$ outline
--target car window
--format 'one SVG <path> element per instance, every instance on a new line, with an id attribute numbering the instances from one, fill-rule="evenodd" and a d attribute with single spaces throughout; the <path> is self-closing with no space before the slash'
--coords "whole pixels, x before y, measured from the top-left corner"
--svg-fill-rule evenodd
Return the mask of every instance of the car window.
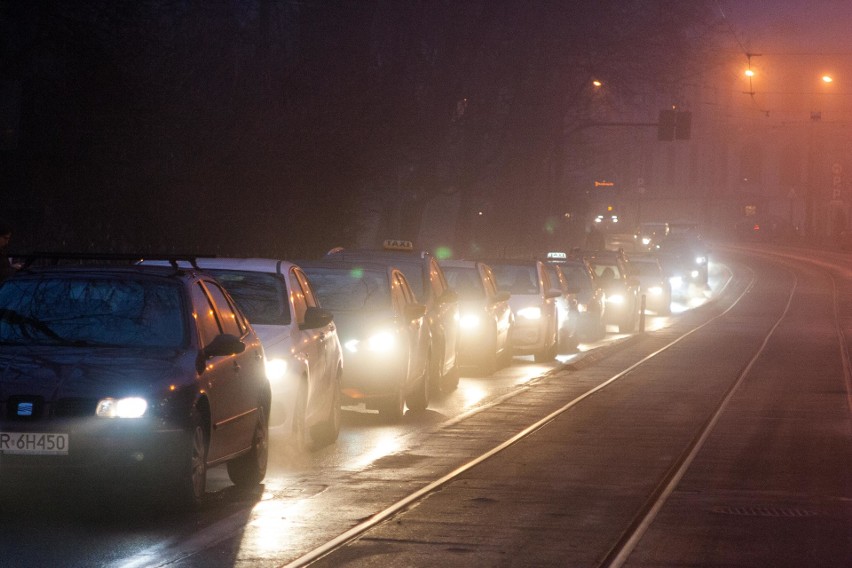
<path id="1" fill-rule="evenodd" d="M 205 285 L 217 309 L 220 320 L 221 327 L 224 333 L 230 334 L 241 338 L 245 331 L 241 327 L 234 310 L 220 286 L 210 281 L 205 281 Z"/>
<path id="2" fill-rule="evenodd" d="M 481 279 L 476 268 L 472 267 L 468 268 L 456 267 L 444 267 L 444 273 L 448 282 L 449 287 L 456 291 L 461 299 L 478 299 L 485 297 L 485 290 Z"/>
<path id="3" fill-rule="evenodd" d="M 90 345 L 143 347 L 182 347 L 187 343 L 186 325 L 180 284 L 144 278 L 122 278 L 64 277 L 8 279 L 0 289 L 0 344 L 54 345 L 61 344 L 84 347 Z"/>
<path id="4" fill-rule="evenodd" d="M 514 294 L 539 294 L 539 285 L 535 265 L 522 265 L 496 264 L 491 266 L 493 272 L 496 278 L 499 289 L 508 291 Z"/>
<path id="5" fill-rule="evenodd" d="M 423 266 L 421 262 L 404 262 L 394 263 L 395 266 L 402 271 L 419 302 L 426 303 L 428 299 L 424 287 Z"/>
<path id="6" fill-rule="evenodd" d="M 595 260 L 592 264 L 592 268 L 597 276 L 606 279 L 622 279 L 622 273 L 616 260 L 611 263 L 602 262 Z"/>
<path id="7" fill-rule="evenodd" d="M 546 289 L 554 288 L 561 289 L 561 283 L 559 277 L 557 273 L 558 270 L 555 265 L 549 264 L 545 264 L 545 273 L 551 284 Z"/>
<path id="8" fill-rule="evenodd" d="M 313 289 L 308 279 L 301 269 L 294 269 L 294 273 L 299 281 L 300 285 L 305 297 L 306 305 L 310 307 L 317 307 L 319 303 L 315 296 Z"/>
<path id="9" fill-rule="evenodd" d="M 440 298 L 449 286 L 446 280 L 442 270 L 438 264 L 434 259 L 430 259 L 430 283 L 432 288 L 432 292 L 435 298 Z"/>
<path id="10" fill-rule="evenodd" d="M 216 269 L 205 268 L 205 272 L 212 274 L 225 288 L 251 323 L 255 325 L 288 325 L 292 319 L 289 307 L 287 286 L 285 280 L 273 273 Z"/>
<path id="11" fill-rule="evenodd" d="M 587 272 L 581 266 L 563 265 L 561 269 L 567 280 L 569 287 L 583 291 L 587 291 L 591 289 L 591 283 Z"/>
<path id="12" fill-rule="evenodd" d="M 340 268 L 308 267 L 303 269 L 310 280 L 319 301 L 322 306 L 330 310 L 388 310 L 391 306 L 391 297 L 386 270 L 367 270 L 360 268 Z"/>
<path id="13" fill-rule="evenodd" d="M 483 283 L 485 288 L 488 295 L 493 295 L 497 293 L 497 286 L 496 281 L 493 274 L 491 270 L 488 266 L 482 266 L 483 279 Z"/>
<path id="14" fill-rule="evenodd" d="M 301 284 L 292 269 L 289 276 L 290 291 L 290 295 L 292 302 L 294 313 L 294 321 L 298 324 L 304 323 L 305 315 L 307 308 L 304 291 L 302 289 Z"/>

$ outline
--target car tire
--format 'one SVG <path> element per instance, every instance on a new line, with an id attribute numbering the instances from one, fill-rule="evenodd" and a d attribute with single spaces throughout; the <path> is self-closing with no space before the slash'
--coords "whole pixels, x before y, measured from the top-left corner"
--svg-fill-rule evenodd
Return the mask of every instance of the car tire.
<path id="1" fill-rule="evenodd" d="M 291 441 L 293 446 L 296 451 L 301 452 L 312 450 L 312 443 L 306 422 L 307 388 L 303 382 L 299 386 L 297 395 L 293 410 L 293 416 L 291 426 Z"/>
<path id="2" fill-rule="evenodd" d="M 408 393 L 405 401 L 410 410 L 417 412 L 425 411 L 428 406 L 430 397 L 429 394 L 428 373 L 424 370 L 414 389 Z"/>
<path id="3" fill-rule="evenodd" d="M 311 438 L 318 447 L 329 445 L 335 442 L 339 436 L 342 418 L 341 399 L 341 373 L 339 369 L 334 381 L 332 399 L 326 419 L 312 429 Z"/>
<path id="4" fill-rule="evenodd" d="M 400 386 L 397 391 L 378 402 L 376 406 L 378 410 L 380 417 L 386 421 L 391 422 L 397 422 L 404 416 L 405 400 L 402 386 Z"/>
<path id="5" fill-rule="evenodd" d="M 557 340 L 549 345 L 547 345 L 538 352 L 534 353 L 534 361 L 538 363 L 542 363 L 552 361 L 556 357 L 557 353 L 557 349 L 558 337 Z"/>
<path id="6" fill-rule="evenodd" d="M 486 351 L 482 355 L 477 366 L 477 372 L 479 376 L 486 377 L 490 376 L 497 370 L 499 363 L 499 359 L 497 353 L 497 341 L 495 337 L 489 344 Z"/>
<path id="7" fill-rule="evenodd" d="M 265 476 L 268 462 L 269 444 L 268 421 L 263 405 L 258 408 L 258 418 L 253 436 L 251 450 L 247 453 L 227 463 L 228 476 L 235 486 L 242 489 L 250 488 L 260 483 Z"/>
<path id="8" fill-rule="evenodd" d="M 193 408 L 190 416 L 189 427 L 186 431 L 180 454 L 177 458 L 177 476 L 176 483 L 168 493 L 174 497 L 173 505 L 186 506 L 190 508 L 197 508 L 203 503 L 206 491 L 208 436 L 203 415 L 198 408 Z"/>
<path id="9" fill-rule="evenodd" d="M 442 377 L 441 386 L 442 392 L 448 393 L 454 391 L 458 386 L 460 378 L 460 374 L 458 362 L 458 356 L 456 356 L 456 361 L 451 369 Z"/>

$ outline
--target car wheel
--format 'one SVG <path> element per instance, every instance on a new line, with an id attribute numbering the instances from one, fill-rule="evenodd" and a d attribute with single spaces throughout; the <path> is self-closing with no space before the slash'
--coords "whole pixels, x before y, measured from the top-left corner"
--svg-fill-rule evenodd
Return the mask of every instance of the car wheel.
<path id="1" fill-rule="evenodd" d="M 491 342 L 486 351 L 483 353 L 477 366 L 477 371 L 480 376 L 486 377 L 491 375 L 496 371 L 498 366 L 497 344 L 496 339 Z"/>
<path id="2" fill-rule="evenodd" d="M 425 370 L 417 381 L 413 390 L 409 392 L 406 398 L 406 405 L 413 411 L 424 411 L 428 406 L 430 397 L 429 396 L 428 374 Z"/>
<path id="3" fill-rule="evenodd" d="M 268 421 L 262 404 L 258 410 L 258 419 L 253 436 L 251 450 L 246 454 L 227 463 L 227 470 L 230 480 L 239 488 L 250 488 L 260 483 L 266 475 L 268 459 Z"/>
<path id="4" fill-rule="evenodd" d="M 456 361 L 451 369 L 442 377 L 441 388 L 443 392 L 452 392 L 458 387 L 460 376 L 458 361 L 458 356 L 456 356 Z"/>
<path id="5" fill-rule="evenodd" d="M 181 452 L 178 458 L 177 484 L 168 493 L 174 495 L 176 501 L 180 504 L 195 508 L 201 505 L 205 496 L 207 467 L 206 462 L 208 442 L 208 438 L 202 413 L 196 407 L 191 412 L 189 429 L 185 433 L 185 437 Z"/>
<path id="6" fill-rule="evenodd" d="M 399 386 L 396 392 L 380 401 L 377 405 L 380 417 L 389 422 L 395 422 L 401 419 L 404 415 L 405 399 L 402 386 Z"/>
<path id="7" fill-rule="evenodd" d="M 513 349 L 511 344 L 508 340 L 504 346 L 503 350 L 498 357 L 498 366 L 501 368 L 510 366 L 513 362 Z"/>
<path id="8" fill-rule="evenodd" d="M 538 352 L 534 353 L 534 361 L 540 363 L 552 361 L 556 357 L 557 353 L 557 345 L 558 339 L 551 344 L 544 347 Z"/>
<path id="9" fill-rule="evenodd" d="M 307 427 L 306 422 L 307 390 L 306 385 L 300 384 L 293 411 L 293 415 L 291 427 L 291 437 L 292 443 L 297 451 L 307 451 L 311 449 L 311 441 Z"/>
<path id="10" fill-rule="evenodd" d="M 335 442 L 339 435 L 342 417 L 341 402 L 340 377 L 340 372 L 338 371 L 333 387 L 332 399 L 326 420 L 314 427 L 311 433 L 311 437 L 318 446 L 324 446 Z"/>

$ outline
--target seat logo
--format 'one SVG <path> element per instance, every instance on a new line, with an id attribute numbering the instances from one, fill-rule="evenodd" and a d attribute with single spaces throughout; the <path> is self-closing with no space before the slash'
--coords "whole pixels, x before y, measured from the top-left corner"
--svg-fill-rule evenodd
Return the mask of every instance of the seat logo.
<path id="1" fill-rule="evenodd" d="M 32 402 L 20 402 L 17 407 L 17 416 L 32 416 L 33 414 L 34 406 Z"/>

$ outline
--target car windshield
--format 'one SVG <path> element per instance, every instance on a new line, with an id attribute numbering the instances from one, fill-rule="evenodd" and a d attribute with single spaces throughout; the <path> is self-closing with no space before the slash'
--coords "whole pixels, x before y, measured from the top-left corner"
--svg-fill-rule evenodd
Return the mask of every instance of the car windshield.
<path id="1" fill-rule="evenodd" d="M 288 295 L 286 284 L 283 278 L 271 273 L 248 271 L 240 271 L 204 268 L 204 270 L 217 278 L 227 290 L 251 323 L 255 325 L 288 325 L 291 321 L 291 316 L 287 299 Z"/>
<path id="2" fill-rule="evenodd" d="M 620 279 L 622 278 L 621 271 L 617 262 L 613 260 L 611 264 L 606 261 L 595 259 L 591 264 L 593 269 L 597 276 L 605 280 Z"/>
<path id="3" fill-rule="evenodd" d="M 661 272 L 660 268 L 658 264 L 654 262 L 637 261 L 633 261 L 631 264 L 639 275 L 644 276 L 659 276 Z"/>
<path id="4" fill-rule="evenodd" d="M 570 288 L 585 292 L 592 289 L 592 284 L 587 272 L 581 266 L 564 265 L 560 267 L 568 282 Z"/>
<path id="5" fill-rule="evenodd" d="M 481 279 L 478 274 L 477 269 L 472 267 L 468 268 L 456 267 L 443 267 L 444 274 L 448 282 L 449 287 L 456 291 L 461 299 L 480 299 L 485 297 L 485 291 Z"/>
<path id="6" fill-rule="evenodd" d="M 492 264 L 491 267 L 498 284 L 498 289 L 508 291 L 513 294 L 538 294 L 539 290 L 538 279 L 536 273 L 536 267 L 532 265 Z"/>
<path id="7" fill-rule="evenodd" d="M 146 278 L 122 278 L 102 277 L 48 277 L 11 279 L 0 286 L 0 344 L 17 345 L 117 346 L 130 347 L 180 347 L 188 343 L 180 285 Z"/>
<path id="8" fill-rule="evenodd" d="M 308 267 L 302 267 L 307 275 L 322 306 L 333 311 L 386 310 L 392 307 L 387 275 L 384 270 L 368 270 L 361 268 L 342 268 Z"/>

